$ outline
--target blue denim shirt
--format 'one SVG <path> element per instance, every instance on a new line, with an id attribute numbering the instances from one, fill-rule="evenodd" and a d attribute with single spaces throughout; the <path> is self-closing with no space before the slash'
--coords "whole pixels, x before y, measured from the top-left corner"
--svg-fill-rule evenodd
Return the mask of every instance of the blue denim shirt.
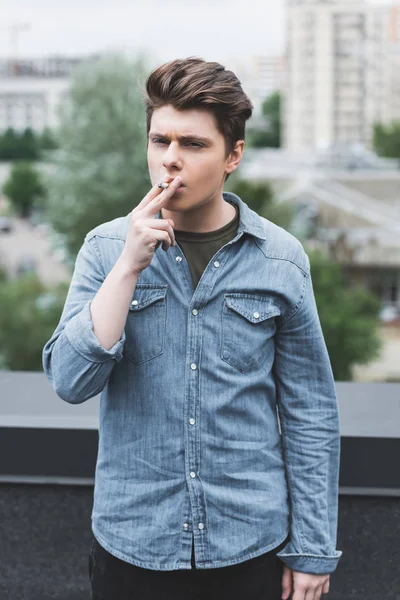
<path id="1" fill-rule="evenodd" d="M 88 233 L 79 252 L 65 305 L 57 328 L 43 350 L 43 368 L 59 397 L 70 403 L 82 403 L 100 392 L 99 439 L 92 517 L 92 532 L 104 548 L 123 561 L 152 570 L 191 569 L 191 541 L 194 534 L 196 565 L 201 569 L 229 566 L 263 554 L 291 537 L 278 555 L 291 569 L 314 574 L 333 573 L 343 552 L 336 550 L 340 445 L 339 416 L 334 381 L 314 299 L 309 260 L 300 242 L 285 230 L 258 215 L 235 194 L 223 192 L 224 200 L 239 205 L 240 219 L 237 235 L 220 249 L 210 261 L 194 291 L 189 266 L 178 244 L 165 251 L 158 247 L 149 266 L 140 274 L 121 339 L 107 351 L 94 335 L 89 305 L 123 250 L 130 214 L 102 224 Z"/>

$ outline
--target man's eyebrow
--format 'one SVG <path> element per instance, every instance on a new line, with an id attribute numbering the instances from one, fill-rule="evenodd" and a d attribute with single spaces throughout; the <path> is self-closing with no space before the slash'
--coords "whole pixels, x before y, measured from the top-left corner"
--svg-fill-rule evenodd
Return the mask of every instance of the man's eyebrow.
<path id="1" fill-rule="evenodd" d="M 212 143 L 212 140 L 206 137 L 195 134 L 191 134 L 193 135 L 178 136 L 178 139 L 181 141 L 196 140 L 201 141 L 207 143 Z M 165 139 L 169 139 L 167 135 L 157 132 L 151 132 L 150 131 L 149 136 L 160 137 Z"/>

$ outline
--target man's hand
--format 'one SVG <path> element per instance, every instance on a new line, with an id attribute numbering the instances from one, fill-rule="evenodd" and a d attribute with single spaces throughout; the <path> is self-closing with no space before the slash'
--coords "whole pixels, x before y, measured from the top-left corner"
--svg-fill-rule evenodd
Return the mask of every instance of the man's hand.
<path id="1" fill-rule="evenodd" d="M 165 175 L 163 182 L 169 182 L 167 188 L 163 189 L 159 188 L 157 182 L 153 187 L 135 208 L 130 213 L 129 221 L 125 244 L 119 262 L 125 266 L 130 273 L 139 275 L 150 263 L 155 251 L 162 242 L 162 250 L 167 251 L 170 246 L 175 243 L 174 222 L 170 219 L 155 219 L 156 214 L 176 192 L 182 182 L 182 178 L 178 176 L 173 177 Z"/>
<path id="2" fill-rule="evenodd" d="M 294 571 L 284 564 L 282 582 L 282 600 L 288 600 L 289 597 L 293 590 L 292 600 L 320 600 L 322 594 L 328 593 L 329 589 L 330 574 L 325 574 L 317 575 Z"/>

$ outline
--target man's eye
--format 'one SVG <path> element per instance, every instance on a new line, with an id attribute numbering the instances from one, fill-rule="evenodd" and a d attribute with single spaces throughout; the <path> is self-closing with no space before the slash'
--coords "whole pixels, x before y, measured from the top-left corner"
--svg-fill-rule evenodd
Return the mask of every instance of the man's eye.
<path id="1" fill-rule="evenodd" d="M 158 145 L 166 144 L 168 143 L 164 140 L 159 138 L 154 138 L 153 137 L 152 142 Z M 202 145 L 202 144 L 194 142 L 189 142 L 185 145 L 188 146 L 198 148 L 204 147 Z"/>

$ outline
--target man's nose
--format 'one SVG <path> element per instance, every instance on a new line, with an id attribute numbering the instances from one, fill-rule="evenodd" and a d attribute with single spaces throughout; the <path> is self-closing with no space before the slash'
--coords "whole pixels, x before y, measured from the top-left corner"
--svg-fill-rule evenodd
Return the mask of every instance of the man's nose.
<path id="1" fill-rule="evenodd" d="M 165 153 L 163 163 L 164 167 L 168 169 L 169 168 L 173 167 L 182 168 L 182 159 L 181 159 L 179 146 L 178 144 L 170 143 Z"/>

